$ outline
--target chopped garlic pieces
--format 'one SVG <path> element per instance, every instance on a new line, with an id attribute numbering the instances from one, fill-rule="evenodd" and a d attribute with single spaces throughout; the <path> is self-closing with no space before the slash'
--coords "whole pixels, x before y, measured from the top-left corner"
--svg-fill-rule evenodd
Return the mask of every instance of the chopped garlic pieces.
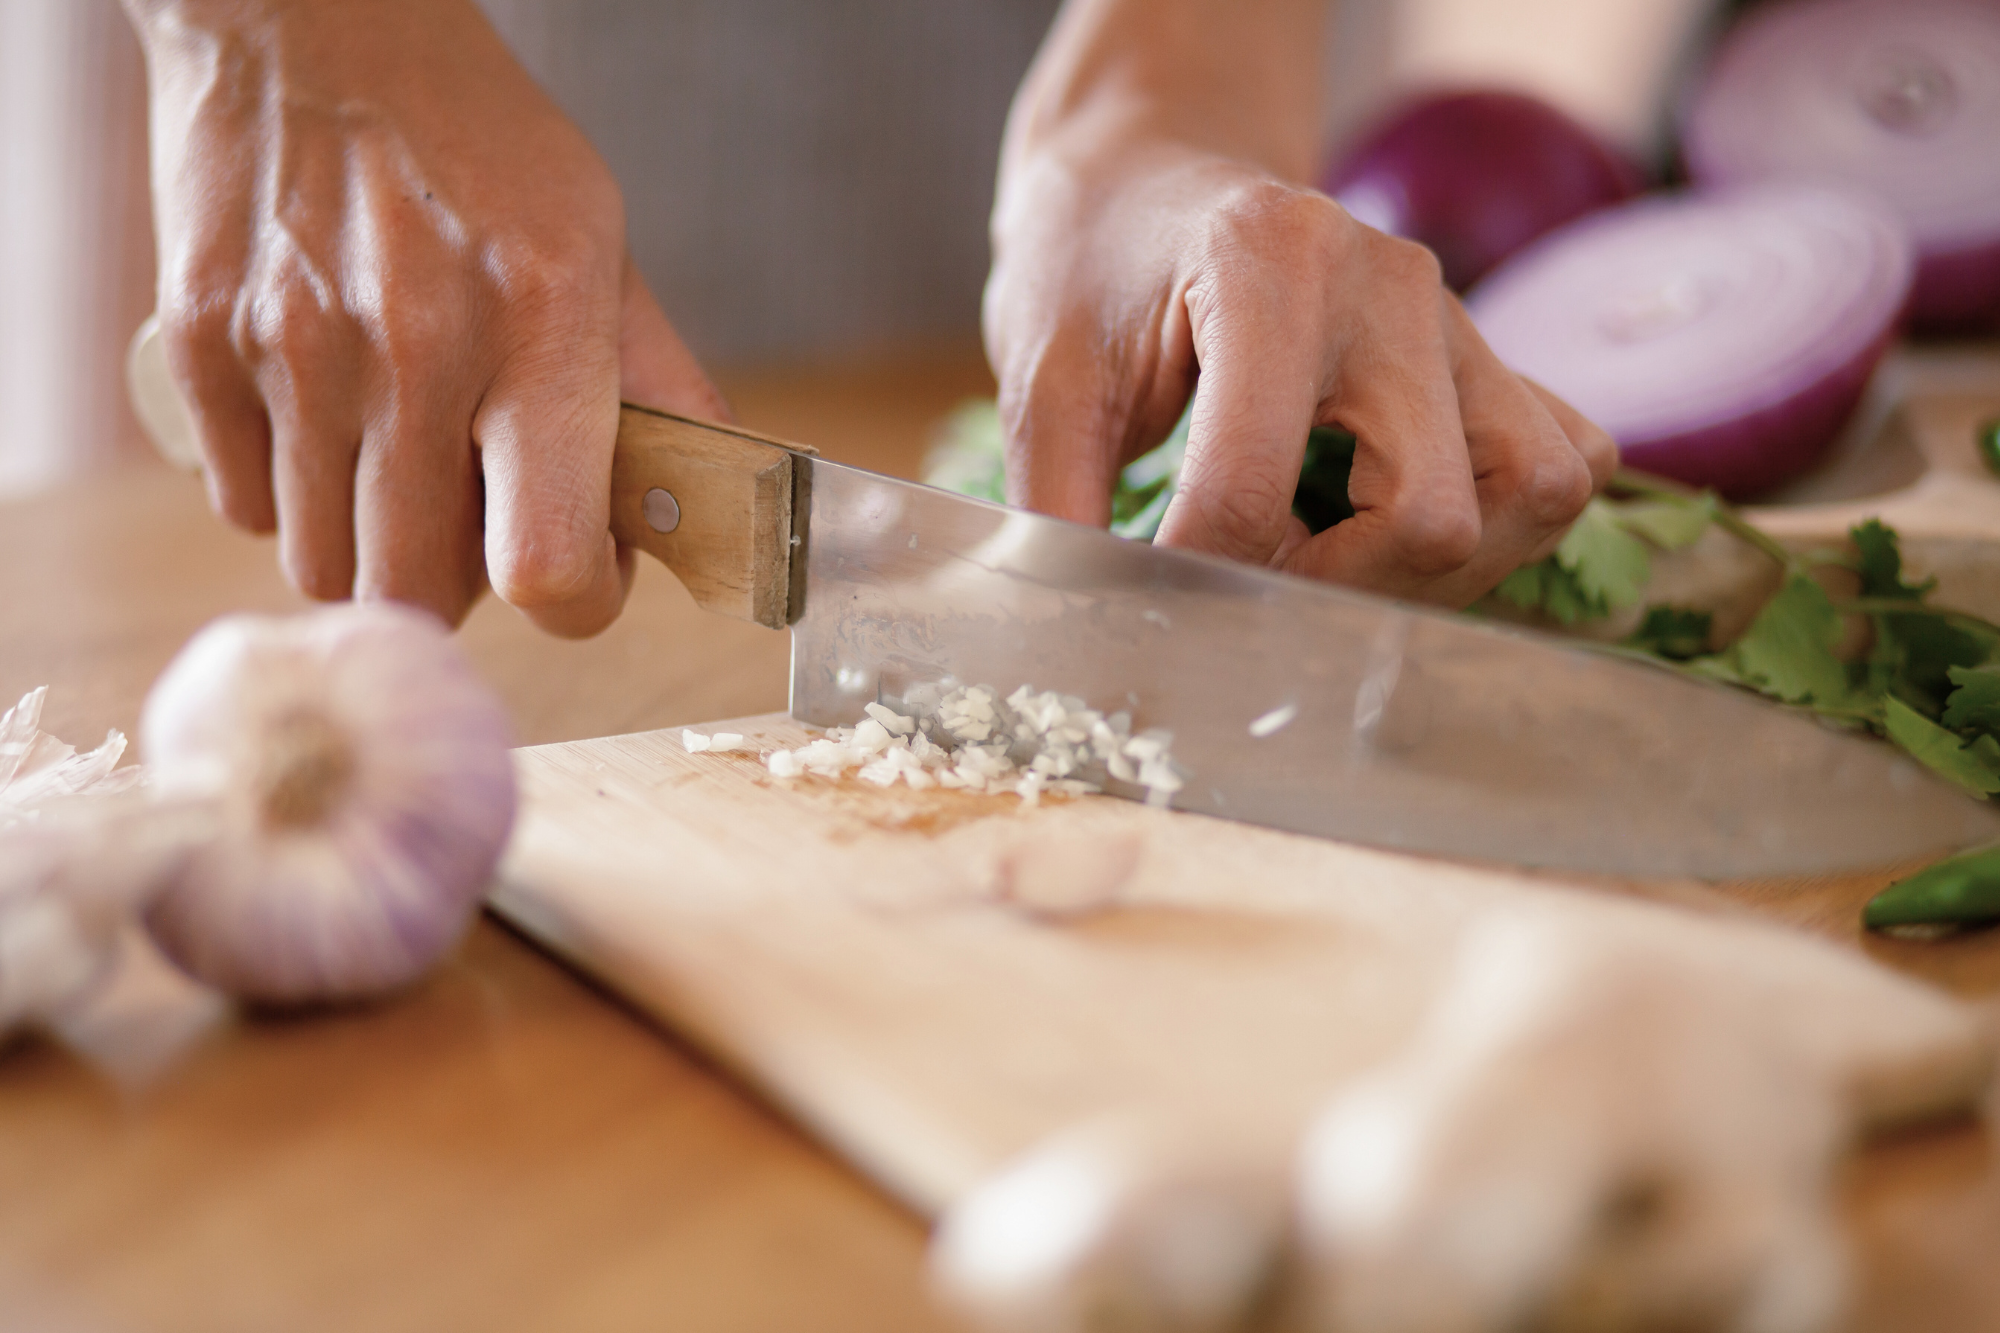
<path id="1" fill-rule="evenodd" d="M 904 713 L 878 701 L 864 706 L 865 719 L 852 728 L 839 727 L 799 748 L 771 752 L 764 761 L 772 777 L 788 780 L 810 775 L 836 778 L 852 770 L 860 780 L 887 788 L 899 782 L 914 789 L 941 788 L 991 794 L 1014 793 L 1031 806 L 1045 793 L 1076 795 L 1100 791 L 1103 776 L 1146 787 L 1148 804 L 1165 806 L 1184 781 L 1168 752 L 1172 735 L 1160 730 L 1131 735 L 1129 713 L 1102 714 L 1078 698 L 1021 687 L 1003 701 L 990 686 L 922 686 L 909 692 Z M 689 750 L 722 750 L 723 734 L 707 738 L 686 731 L 682 737 Z"/>

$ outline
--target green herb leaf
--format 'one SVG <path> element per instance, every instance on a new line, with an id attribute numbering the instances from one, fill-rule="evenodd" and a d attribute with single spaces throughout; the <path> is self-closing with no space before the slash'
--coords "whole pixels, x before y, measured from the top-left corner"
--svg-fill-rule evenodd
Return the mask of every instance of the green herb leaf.
<path id="1" fill-rule="evenodd" d="M 1664 550 L 1683 549 L 1698 540 L 1714 521 L 1717 510 L 1717 500 L 1713 493 L 1705 492 L 1687 499 L 1659 497 L 1622 506 L 1615 512 L 1622 526 Z"/>
<path id="2" fill-rule="evenodd" d="M 1985 847 L 1947 858 L 1889 887 L 1865 905 L 1863 923 L 1871 929 L 1905 925 L 1972 923 L 2000 919 L 2000 847 Z"/>
<path id="3" fill-rule="evenodd" d="M 1674 661 L 1685 661 L 1707 653 L 1713 618 L 1711 612 L 1665 605 L 1656 605 L 1648 608 L 1641 624 L 1624 642 L 1628 645 Z"/>
<path id="4" fill-rule="evenodd" d="M 923 464 L 922 477 L 930 485 L 1004 504 L 1004 457 L 1003 436 L 996 403 L 991 400 L 970 400 L 960 404 L 938 427 Z"/>
<path id="5" fill-rule="evenodd" d="M 1881 613 L 1875 617 L 1877 644 L 1871 656 L 1871 676 L 1888 680 L 1887 688 L 1919 705 L 1928 715 L 1939 716 L 1954 686 L 1949 673 L 1953 667 L 1972 668 L 1988 662 L 2000 646 L 2000 630 L 1968 620 L 1950 619 L 1930 610 L 1913 608 L 1910 612 Z"/>
<path id="6" fill-rule="evenodd" d="M 1610 503 L 1593 497 L 1552 554 L 1556 564 L 1574 577 L 1577 591 L 1598 616 L 1635 604 L 1640 599 L 1651 572 L 1650 557 L 1644 544 L 1623 527 Z"/>
<path id="7" fill-rule="evenodd" d="M 1113 488 L 1111 532 L 1128 539 L 1152 541 L 1177 488 L 1184 459 L 1191 416 L 1191 404 L 1164 441 L 1157 447 L 1127 464 L 1121 471 Z"/>
<path id="8" fill-rule="evenodd" d="M 1963 738 L 1930 720 L 1893 695 L 1886 700 L 1885 725 L 1888 737 L 1936 772 L 1977 795 L 1989 795 L 2000 791 L 2000 743 L 1984 734 L 1968 745 Z"/>
<path id="9" fill-rule="evenodd" d="M 1863 597 L 1921 601 L 1936 585 L 1935 577 L 1919 586 L 1908 585 L 1902 581 L 1902 562 L 1897 534 L 1877 519 L 1872 518 L 1850 530 L 1850 538 L 1859 552 L 1858 572 Z"/>
<path id="10" fill-rule="evenodd" d="M 1846 667 L 1833 653 L 1842 631 L 1841 617 L 1820 585 L 1803 572 L 1793 572 L 1728 653 L 1742 679 L 1764 693 L 1794 704 L 1843 705 L 1852 693 Z"/>
<path id="11" fill-rule="evenodd" d="M 1982 424 L 1977 432 L 1977 447 L 1981 458 L 1990 472 L 2000 475 L 2000 418 L 1995 418 Z"/>
<path id="12" fill-rule="evenodd" d="M 1542 608 L 1545 595 L 1545 581 L 1547 572 L 1551 567 L 1546 560 L 1518 567 L 1494 589 L 1495 595 L 1517 607 L 1526 610 L 1538 610 Z"/>
<path id="13" fill-rule="evenodd" d="M 1948 669 L 1948 677 L 1955 687 L 1949 696 L 1942 717 L 1943 725 L 1957 731 L 1977 730 L 1991 734 L 2000 732 L 2000 666 L 1971 667 L 1953 666 Z"/>

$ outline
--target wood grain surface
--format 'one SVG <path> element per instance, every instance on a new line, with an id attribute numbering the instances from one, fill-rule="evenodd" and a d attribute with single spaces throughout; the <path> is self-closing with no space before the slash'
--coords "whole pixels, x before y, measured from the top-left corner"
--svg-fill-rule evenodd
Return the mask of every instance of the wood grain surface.
<path id="1" fill-rule="evenodd" d="M 612 470 L 611 529 L 619 541 L 655 557 L 674 573 L 701 609 L 777 630 L 787 625 L 794 515 L 794 451 L 781 445 L 627 405 L 622 410 Z M 656 528 L 646 512 L 647 497 L 655 490 L 666 491 L 674 506 L 672 527 Z"/>
<path id="2" fill-rule="evenodd" d="M 945 1328 L 921 1295 L 921 1226 L 682 1044 L 489 922 L 430 982 L 380 1007 L 288 1018 L 245 1017 L 217 1029 L 164 1078 L 142 1087 L 117 1086 L 67 1050 L 36 1040 L 0 1053 L 0 1327 L 60 1331 L 426 1329 L 916 1330 Z M 0 697 L 51 684 L 50 728 L 76 741 L 135 725 L 145 686 L 195 626 L 223 610 L 297 607 L 276 571 L 271 544 L 232 533 L 208 515 L 197 482 L 144 467 L 0 507 Z M 470 653 L 508 701 L 525 744 L 606 735 L 783 707 L 786 636 L 700 613 L 664 570 L 643 568 L 626 614 L 606 635 L 580 645 L 543 638 L 504 606 L 481 604 L 463 632 Z M 1864 1328 L 1978 1331 L 2000 1323 L 2000 1169 L 1983 1130 L 1958 1124 L 1876 1146 L 1855 1160 L 1848 1194 L 1864 1270 Z M 725 384 L 745 423 L 845 461 L 909 474 L 932 421 L 964 395 L 991 389 L 975 357 L 741 379 Z M 1989 931 L 1935 943 L 1864 940 L 1875 957 L 1978 998 L 2000 991 L 2000 935 Z M 1751 895 L 1763 910 L 1849 938 L 1869 881 L 1764 885 Z"/>
<path id="3" fill-rule="evenodd" d="M 1696 884 L 1581 885 L 1508 867 L 1453 863 L 1104 798 L 1040 800 L 812 778 L 778 782 L 758 755 L 805 745 L 814 731 L 783 713 L 711 722 L 700 730 L 743 736 L 741 750 L 689 753 L 678 729 L 519 750 L 523 814 L 489 904 L 512 922 L 714 1052 L 902 1198 L 934 1216 L 1040 1141 L 1108 1114 L 1212 1114 L 1245 1121 L 1242 1131 L 1277 1156 L 1338 1083 L 1400 1053 L 1448 985 L 1467 936 L 1499 918 L 1561 921 L 1606 949 L 1626 931 L 1764 989 L 1740 1000 L 1791 1018 L 1790 1039 L 1844 1052 L 1856 1121 L 1891 1131 L 1964 1111 L 1989 1082 L 1992 1050 L 1963 1029 L 1934 1045 L 1880 972 L 1786 930 L 1757 929 L 1727 887 Z"/>
<path id="4" fill-rule="evenodd" d="M 0 1051 L 0 1328 L 35 1333 L 311 1333 L 317 1330 L 726 1330 L 730 1333 L 914 1333 L 948 1327 L 923 1294 L 921 1224 L 679 1042 L 489 920 L 438 974 L 409 994 L 375 1008 L 290 1018 L 249 1017 L 219 1028 L 157 1083 L 124 1088 L 63 1047 L 30 1039 Z M 74 741 L 135 728 L 145 688 L 190 632 L 225 610 L 291 610 L 303 604 L 281 581 L 271 542 L 237 534 L 209 515 L 197 480 L 143 465 L 0 507 L 0 697 L 50 684 L 49 730 Z M 551 639 L 488 598 L 462 631 L 472 658 L 506 698 L 524 743 L 574 739 L 784 706 L 788 636 L 700 612 L 670 573 L 644 560 L 630 604 L 614 628 L 584 644 Z M 736 377 L 723 383 L 745 423 L 867 467 L 913 470 L 937 416 L 991 385 L 976 351 L 941 359 Z"/>

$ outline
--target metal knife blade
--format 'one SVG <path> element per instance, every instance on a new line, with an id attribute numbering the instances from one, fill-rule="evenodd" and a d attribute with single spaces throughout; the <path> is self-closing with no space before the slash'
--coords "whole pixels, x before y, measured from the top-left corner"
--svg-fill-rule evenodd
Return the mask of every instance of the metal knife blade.
<path id="1" fill-rule="evenodd" d="M 1725 687 L 1571 646 L 1560 640 L 1175 550 L 824 461 L 799 459 L 809 471 L 809 515 L 801 535 L 805 574 L 792 645 L 791 712 L 809 724 L 853 724 L 867 702 L 894 701 L 910 686 L 944 680 L 1056 690 L 1173 732 L 1173 755 L 1191 774 L 1173 807 L 1282 829 L 1425 853 L 1599 873 L 1748 878 L 1882 866 L 2000 836 L 2000 813 L 1942 781 L 1892 747 Z M 1258 739 L 1250 723 L 1295 708 L 1289 723 Z"/>
<path id="2" fill-rule="evenodd" d="M 864 704 L 937 680 L 1054 689 L 1174 732 L 1173 754 L 1192 774 L 1175 807 L 1284 829 L 1418 852 L 1600 873 L 1745 878 L 1879 867 L 2000 837 L 2000 810 L 1966 796 L 1886 744 L 1832 729 L 1736 690 L 1586 651 L 1555 639 L 1169 549 L 825 461 L 749 432 L 627 407 L 618 446 L 631 475 L 614 474 L 614 526 L 667 562 L 708 608 L 776 625 L 793 616 L 791 711 L 803 721 L 830 726 L 858 721 Z M 168 371 L 156 320 L 135 334 L 128 363 L 133 405 L 165 456 L 197 467 L 192 422 Z M 670 524 L 656 519 L 646 500 L 666 480 L 682 489 Z M 1291 721 L 1260 740 L 1248 726 L 1289 707 Z M 774 489 L 773 456 L 783 456 L 790 505 Z M 704 462 L 681 452 L 705 441 L 724 452 Z"/>

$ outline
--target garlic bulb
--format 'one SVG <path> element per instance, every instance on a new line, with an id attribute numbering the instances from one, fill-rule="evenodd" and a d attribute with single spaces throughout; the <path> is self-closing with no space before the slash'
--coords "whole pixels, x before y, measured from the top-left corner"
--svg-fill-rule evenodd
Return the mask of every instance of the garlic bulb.
<path id="1" fill-rule="evenodd" d="M 169 957 L 192 974 L 242 998 L 271 1002 L 356 998 L 412 981 L 459 938 L 476 909 L 511 830 L 516 801 L 508 722 L 500 702 L 472 671 L 441 624 L 420 611 L 376 603 L 341 605 L 287 620 L 235 615 L 212 623 L 192 640 L 155 684 L 144 709 L 140 736 L 152 784 L 161 797 L 213 801 L 220 832 L 177 865 L 146 911 L 146 926 Z"/>

